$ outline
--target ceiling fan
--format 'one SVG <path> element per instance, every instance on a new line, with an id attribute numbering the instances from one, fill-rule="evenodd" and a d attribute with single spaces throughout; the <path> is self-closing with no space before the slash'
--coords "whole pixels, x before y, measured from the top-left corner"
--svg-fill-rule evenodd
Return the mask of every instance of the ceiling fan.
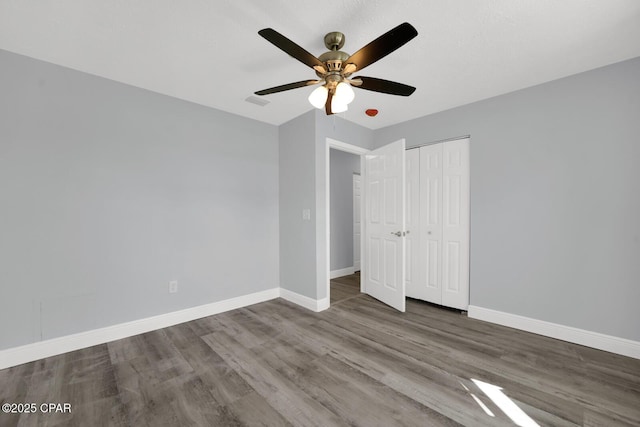
<path id="1" fill-rule="evenodd" d="M 258 34 L 289 55 L 315 70 L 318 79 L 295 82 L 266 89 L 255 92 L 256 95 L 265 95 L 318 84 L 323 84 L 312 92 L 309 98 L 310 103 L 317 108 L 324 108 L 327 115 L 347 111 L 347 105 L 355 98 L 351 85 L 362 89 L 394 95 L 407 96 L 411 95 L 417 88 L 400 83 L 371 77 L 359 76 L 351 79 L 350 76 L 391 53 L 405 44 L 419 34 L 411 24 L 404 22 L 371 42 L 352 55 L 346 53 L 340 50 L 344 45 L 345 37 L 342 32 L 329 32 L 324 39 L 325 46 L 330 50 L 316 57 L 295 43 L 271 28 L 261 29 Z"/>

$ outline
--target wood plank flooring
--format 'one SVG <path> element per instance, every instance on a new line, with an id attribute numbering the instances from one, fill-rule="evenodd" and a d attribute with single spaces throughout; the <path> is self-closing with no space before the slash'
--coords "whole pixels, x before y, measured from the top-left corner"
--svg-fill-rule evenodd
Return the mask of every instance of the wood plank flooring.
<path id="1" fill-rule="evenodd" d="M 498 426 L 517 425 L 482 388 L 483 383 L 493 385 L 516 407 L 540 426 L 640 426 L 640 361 L 475 320 L 460 313 L 410 299 L 405 313 L 400 313 L 359 292 L 357 275 L 332 280 L 331 309 L 317 314 L 279 299 L 164 329 L 38 361 L 0 371 L 0 403 L 72 403 L 72 413 L 0 414 L 0 426 L 239 426 L 243 425 L 294 426 L 360 425 L 365 426 Z"/>

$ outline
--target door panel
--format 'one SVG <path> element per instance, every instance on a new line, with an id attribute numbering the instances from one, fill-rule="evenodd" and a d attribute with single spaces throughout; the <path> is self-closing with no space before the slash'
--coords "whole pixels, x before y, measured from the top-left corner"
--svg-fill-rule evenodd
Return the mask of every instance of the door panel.
<path id="1" fill-rule="evenodd" d="M 443 170 L 442 166 L 443 152 L 442 144 L 420 147 L 420 186 L 421 190 L 420 207 L 421 222 L 420 237 L 420 245 L 424 249 L 419 264 L 423 270 L 421 273 L 425 279 L 418 298 L 438 304 L 442 304 L 442 226 Z"/>
<path id="2" fill-rule="evenodd" d="M 442 144 L 444 157 L 443 172 L 444 187 L 443 192 L 443 214 L 442 243 L 445 248 L 443 261 L 444 271 L 442 279 L 442 304 L 447 306 L 467 310 L 469 301 L 469 197 L 470 193 L 469 174 L 469 139 L 463 139 Z"/>
<path id="3" fill-rule="evenodd" d="M 380 275 L 381 268 L 379 261 L 381 257 L 380 246 L 380 239 L 377 237 L 370 237 L 368 246 L 369 250 L 369 259 L 368 268 L 369 278 L 371 283 L 377 286 L 381 286 Z"/>
<path id="4" fill-rule="evenodd" d="M 456 293 L 460 291 L 460 246 L 459 242 L 449 241 L 446 246 L 447 249 L 445 254 L 446 266 L 444 282 L 446 291 Z"/>
<path id="5" fill-rule="evenodd" d="M 389 200 L 393 201 L 397 201 L 398 184 L 398 180 L 395 176 L 390 178 L 384 179 L 384 197 L 383 197 L 385 201 L 384 206 L 385 207 L 384 220 L 386 226 L 396 227 L 399 225 L 398 210 L 394 203 L 388 203 Z"/>
<path id="6" fill-rule="evenodd" d="M 367 263 L 363 269 L 364 281 L 364 292 L 400 311 L 405 311 L 405 234 L 405 141 L 401 140 L 372 151 L 364 157 L 364 188 L 365 218 L 363 218 L 365 227 L 365 258 Z"/>
<path id="7" fill-rule="evenodd" d="M 425 253 L 425 257 L 427 264 L 430 268 L 425 269 L 427 274 L 426 287 L 432 290 L 440 290 L 440 259 L 439 252 L 440 243 L 437 241 L 432 240 L 428 241 L 426 246 L 427 252 Z"/>
<path id="8" fill-rule="evenodd" d="M 380 210 L 381 186 L 379 180 L 374 181 L 369 183 L 369 189 L 368 187 L 367 197 L 369 197 L 370 201 L 368 212 L 371 223 L 378 225 L 380 223 L 380 219 L 381 215 Z"/>
<path id="9" fill-rule="evenodd" d="M 384 241 L 385 247 L 385 251 L 384 255 L 385 265 L 385 281 L 384 285 L 388 288 L 392 290 L 397 290 L 399 286 L 397 282 L 398 278 L 397 265 L 396 261 L 399 255 L 398 242 L 388 239 Z"/>

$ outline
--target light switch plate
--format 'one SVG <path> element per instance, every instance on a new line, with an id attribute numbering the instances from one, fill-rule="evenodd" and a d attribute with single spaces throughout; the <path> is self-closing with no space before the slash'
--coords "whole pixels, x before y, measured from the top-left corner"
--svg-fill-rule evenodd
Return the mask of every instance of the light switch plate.
<path id="1" fill-rule="evenodd" d="M 169 293 L 177 293 L 178 291 L 178 281 L 170 281 L 169 284 Z"/>

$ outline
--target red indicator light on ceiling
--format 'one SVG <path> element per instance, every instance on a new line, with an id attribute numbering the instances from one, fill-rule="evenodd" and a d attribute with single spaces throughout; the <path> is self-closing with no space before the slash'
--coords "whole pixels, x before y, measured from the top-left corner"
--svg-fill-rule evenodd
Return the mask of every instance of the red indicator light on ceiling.
<path id="1" fill-rule="evenodd" d="M 365 112 L 368 116 L 373 117 L 377 115 L 378 114 L 378 110 L 376 109 L 367 109 Z"/>

